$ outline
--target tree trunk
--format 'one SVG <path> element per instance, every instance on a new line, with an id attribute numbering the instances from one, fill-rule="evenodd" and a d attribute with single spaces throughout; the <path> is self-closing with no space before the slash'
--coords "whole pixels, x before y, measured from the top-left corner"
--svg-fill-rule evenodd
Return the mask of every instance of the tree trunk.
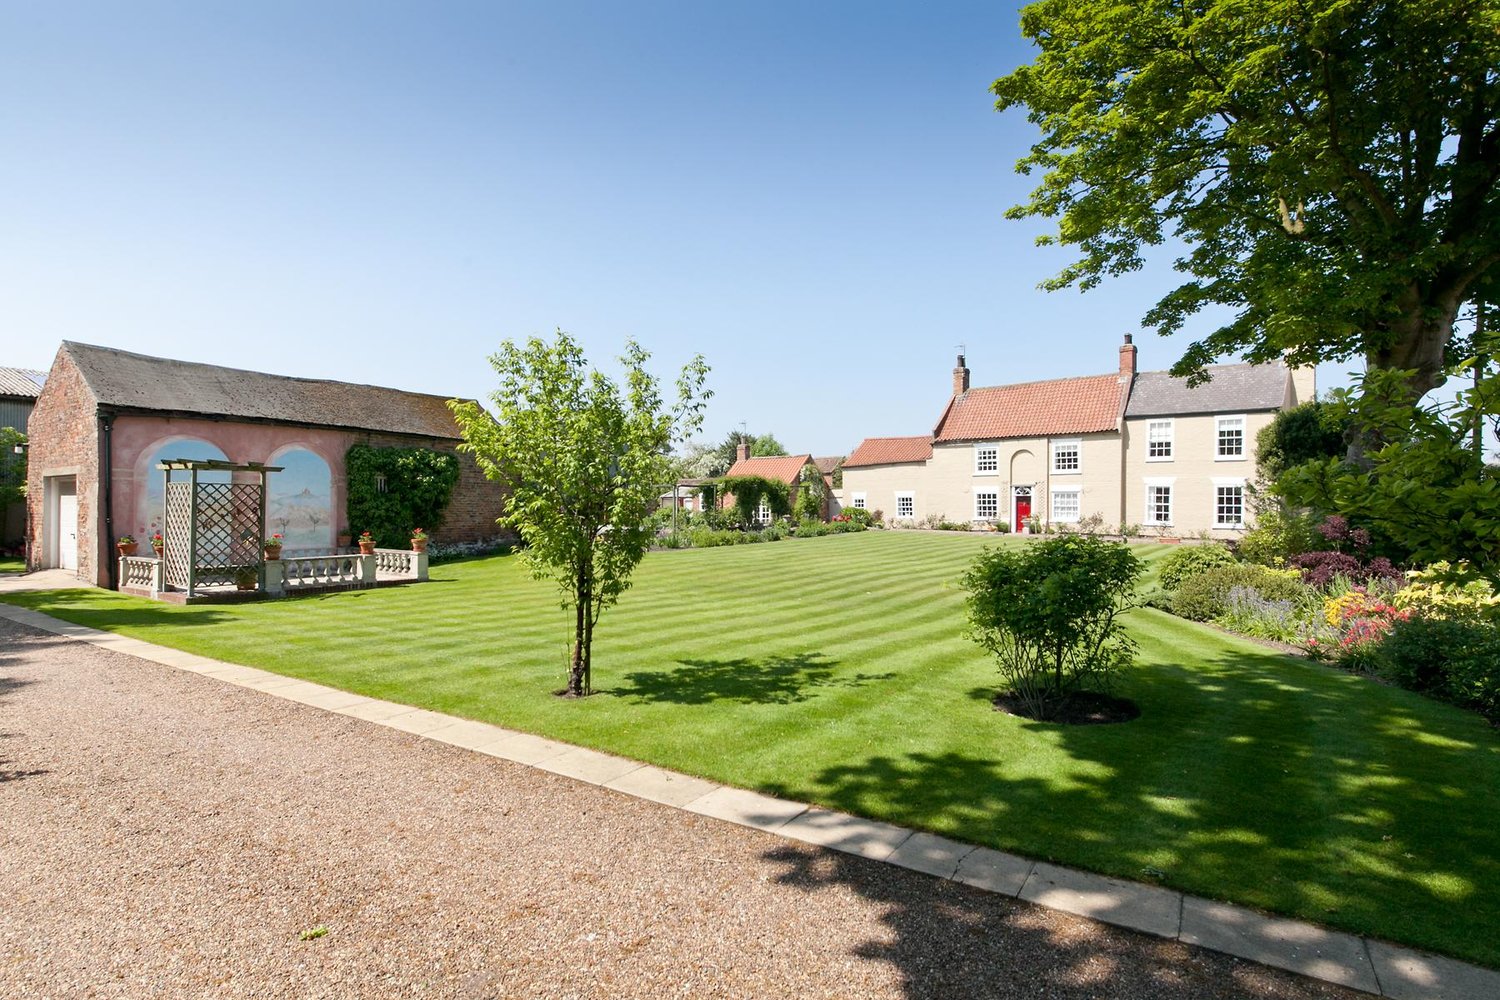
<path id="1" fill-rule="evenodd" d="M 1427 392 L 1444 384 L 1445 350 L 1451 338 L 1460 303 L 1456 295 L 1444 296 L 1439 302 L 1423 297 L 1414 288 L 1403 302 L 1404 314 L 1394 327 L 1398 337 L 1390 346 L 1367 352 L 1366 369 L 1410 370 L 1414 373 L 1405 380 L 1407 391 L 1405 402 L 1415 406 Z M 1368 454 L 1386 443 L 1373 430 L 1357 428 L 1349 439 L 1346 457 L 1351 464 L 1368 468 Z"/>
<path id="2" fill-rule="evenodd" d="M 584 683 L 587 651 L 586 644 L 587 596 L 586 592 L 588 584 L 586 572 L 580 570 L 575 581 L 575 632 L 567 691 L 569 695 L 578 696 L 584 695 Z"/>

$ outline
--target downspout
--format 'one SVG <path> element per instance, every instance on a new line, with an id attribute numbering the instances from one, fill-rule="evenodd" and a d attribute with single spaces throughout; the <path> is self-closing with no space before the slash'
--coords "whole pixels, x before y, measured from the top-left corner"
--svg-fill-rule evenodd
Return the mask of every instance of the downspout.
<path id="1" fill-rule="evenodd" d="M 112 514 L 112 427 L 115 414 L 102 410 L 98 411 L 102 440 L 101 444 L 103 491 L 103 505 L 105 532 L 105 551 L 108 564 L 109 589 L 114 590 L 118 589 L 118 560 L 107 556 L 115 538 Z"/>

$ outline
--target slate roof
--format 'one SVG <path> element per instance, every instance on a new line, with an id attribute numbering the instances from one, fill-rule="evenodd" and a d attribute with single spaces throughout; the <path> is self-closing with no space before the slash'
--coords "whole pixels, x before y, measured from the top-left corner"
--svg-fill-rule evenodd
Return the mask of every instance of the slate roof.
<path id="1" fill-rule="evenodd" d="M 940 419 L 934 434 L 936 443 L 989 440 L 1109 431 L 1117 429 L 1124 387 L 1117 372 L 1106 375 L 1087 376 L 991 387 L 974 388 L 952 399 Z"/>
<path id="2" fill-rule="evenodd" d="M 71 357 L 99 404 L 130 410 L 237 418 L 260 422 L 290 423 L 405 434 L 441 439 L 459 439 L 461 435 L 444 397 L 389 388 L 323 380 L 298 378 L 148 356 L 114 349 L 66 341 L 61 348 Z"/>
<path id="3" fill-rule="evenodd" d="M 1232 413 L 1280 409 L 1285 403 L 1289 373 L 1284 365 L 1279 362 L 1259 365 L 1241 364 L 1210 366 L 1211 382 L 1189 389 L 1185 379 L 1176 378 L 1164 371 L 1138 373 L 1126 410 L 1126 417 L 1160 416 L 1211 413 Z"/>
<path id="4" fill-rule="evenodd" d="M 813 460 L 810 454 L 793 456 L 772 456 L 754 457 L 736 461 L 727 472 L 727 476 L 741 476 L 752 475 L 775 481 L 791 484 L 797 481 L 804 466 Z"/>
<path id="5" fill-rule="evenodd" d="M 19 396 L 33 399 L 37 397 L 46 378 L 46 373 L 28 369 L 0 367 L 0 396 Z"/>
<path id="6" fill-rule="evenodd" d="M 921 462 L 929 460 L 932 455 L 932 435 L 867 438 L 861 442 L 845 461 L 845 468 Z"/>

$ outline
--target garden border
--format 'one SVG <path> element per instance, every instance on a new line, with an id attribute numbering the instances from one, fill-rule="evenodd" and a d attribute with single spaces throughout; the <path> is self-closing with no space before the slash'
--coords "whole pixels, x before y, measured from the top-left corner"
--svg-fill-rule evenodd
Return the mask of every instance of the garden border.
<path id="1" fill-rule="evenodd" d="M 940 836 L 723 785 L 629 759 L 488 724 L 372 698 L 254 668 L 234 664 L 59 620 L 26 608 L 0 603 L 0 617 L 71 639 L 451 745 L 544 770 L 643 799 L 791 839 L 903 867 L 1086 918 L 1147 933 L 1398 1000 L 1482 1000 L 1500 995 L 1500 972 L 1461 961 L 1141 883 L 1129 882 L 954 841 Z"/>

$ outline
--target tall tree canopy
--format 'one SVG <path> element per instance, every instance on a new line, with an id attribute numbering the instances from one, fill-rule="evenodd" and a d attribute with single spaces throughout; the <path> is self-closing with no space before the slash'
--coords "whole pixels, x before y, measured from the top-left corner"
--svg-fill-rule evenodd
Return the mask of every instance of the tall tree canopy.
<path id="1" fill-rule="evenodd" d="M 1058 231 L 1041 242 L 1077 246 L 1081 255 L 1044 286 L 1092 288 L 1104 278 L 1141 268 L 1144 250 L 1174 237 L 1188 248 L 1176 264 L 1190 279 L 1163 297 L 1143 321 L 1169 334 L 1207 304 L 1233 307 L 1234 319 L 1190 346 L 1173 371 L 1201 377 L 1204 365 L 1226 353 L 1266 362 L 1286 353 L 1294 364 L 1362 357 L 1370 369 L 1406 370 L 1410 399 L 1439 384 L 1455 318 L 1486 276 L 1500 270 L 1500 128 L 1500 0 L 1041 0 L 1022 11 L 1022 31 L 1041 49 L 1035 61 L 994 82 L 998 109 L 1025 107 L 1043 135 L 1017 169 L 1043 172 L 1041 185 L 1008 215 L 1057 218 Z"/>
<path id="2" fill-rule="evenodd" d="M 619 361 L 624 371 L 623 387 L 588 365 L 579 344 L 560 329 L 552 343 L 533 337 L 523 346 L 506 341 L 490 360 L 502 383 L 490 398 L 497 410 L 493 418 L 474 402 L 450 402 L 469 450 L 488 477 L 507 485 L 502 522 L 518 531 L 528 544 L 524 555 L 535 577 L 555 579 L 564 595 L 563 604 L 576 612 L 567 693 L 581 696 L 591 689 L 591 649 L 594 630 L 603 608 L 617 602 L 653 537 L 647 521 L 670 474 L 670 447 L 698 427 L 704 404 L 711 394 L 703 389 L 709 368 L 700 355 L 687 364 L 677 380 L 677 398 L 670 407 L 662 400 L 657 379 L 645 368 L 649 354 L 632 341 Z"/>

